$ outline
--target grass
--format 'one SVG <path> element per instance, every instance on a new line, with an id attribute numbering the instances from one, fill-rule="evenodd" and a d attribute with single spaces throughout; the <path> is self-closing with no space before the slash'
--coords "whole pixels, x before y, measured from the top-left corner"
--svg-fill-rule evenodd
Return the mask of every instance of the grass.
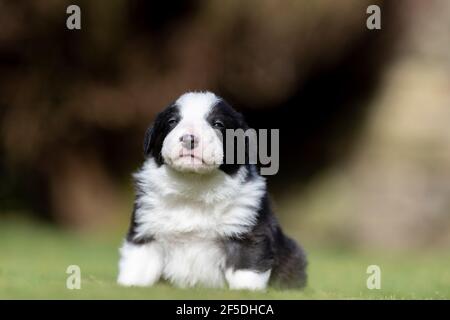
<path id="1" fill-rule="evenodd" d="M 25 223 L 12 223 L 2 221 L 0 225 L 0 299 L 450 299 L 450 254 L 437 253 L 395 255 L 391 254 L 355 252 L 342 250 L 329 250 L 321 248 L 308 248 L 309 258 L 309 286 L 303 290 L 291 290 L 283 291 L 271 289 L 264 293 L 256 292 L 203 289 L 179 289 L 166 284 L 161 284 L 148 288 L 124 288 L 115 284 L 117 269 L 118 253 L 117 248 L 121 241 L 120 236 L 84 236 L 67 233 L 47 226 Z M 372 264 L 380 265 L 382 273 L 381 290 L 370 290 L 366 288 L 367 266 Z M 70 290 L 66 289 L 67 267 L 75 264 L 81 267 L 82 285 L 81 290 Z"/>

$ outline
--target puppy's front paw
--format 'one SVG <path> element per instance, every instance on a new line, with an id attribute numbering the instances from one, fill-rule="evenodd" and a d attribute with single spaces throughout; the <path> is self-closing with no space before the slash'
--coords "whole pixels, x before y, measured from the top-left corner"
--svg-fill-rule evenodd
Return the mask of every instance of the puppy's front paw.
<path id="1" fill-rule="evenodd" d="M 270 269 L 264 272 L 260 272 L 246 269 L 235 270 L 231 269 L 226 270 L 225 275 L 227 281 L 230 289 L 241 290 L 265 290 L 267 286 L 270 276 L 271 271 Z"/>
<path id="2" fill-rule="evenodd" d="M 162 250 L 156 243 L 152 243 L 141 245 L 137 245 L 126 242 L 121 249 L 121 258 L 119 264 L 119 273 L 117 281 L 120 285 L 127 286 L 151 286 L 157 281 L 158 281 L 161 275 L 163 267 L 163 261 Z"/>

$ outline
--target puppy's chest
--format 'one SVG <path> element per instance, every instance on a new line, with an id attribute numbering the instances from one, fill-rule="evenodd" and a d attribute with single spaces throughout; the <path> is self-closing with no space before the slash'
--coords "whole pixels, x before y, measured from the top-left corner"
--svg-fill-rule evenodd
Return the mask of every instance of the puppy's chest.
<path id="1" fill-rule="evenodd" d="M 200 202 L 176 199 L 154 199 L 148 209 L 142 208 L 137 212 L 138 226 L 138 232 L 143 235 L 150 235 L 156 238 L 208 239 L 212 240 L 235 235 L 241 234 L 249 230 L 254 223 L 256 212 L 250 208 L 245 206 L 241 206 L 234 201 L 230 200 L 209 204 Z"/>

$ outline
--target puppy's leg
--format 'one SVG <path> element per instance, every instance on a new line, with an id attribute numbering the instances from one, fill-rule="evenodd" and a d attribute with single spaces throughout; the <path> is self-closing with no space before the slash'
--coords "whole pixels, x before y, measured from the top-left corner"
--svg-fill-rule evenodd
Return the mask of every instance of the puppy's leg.
<path id="1" fill-rule="evenodd" d="M 229 239 L 225 245 L 227 257 L 225 275 L 227 281 L 230 289 L 265 290 L 269 282 L 273 261 L 273 253 L 270 244 L 269 239 L 265 237 L 253 238 L 243 239 Z"/>
<path id="2" fill-rule="evenodd" d="M 119 264 L 119 273 L 117 281 L 120 285 L 129 286 L 150 286 L 159 280 L 164 266 L 163 264 L 164 258 L 163 253 L 163 249 L 155 240 L 145 244 L 136 244 L 126 241 L 120 250 L 121 256 Z"/>

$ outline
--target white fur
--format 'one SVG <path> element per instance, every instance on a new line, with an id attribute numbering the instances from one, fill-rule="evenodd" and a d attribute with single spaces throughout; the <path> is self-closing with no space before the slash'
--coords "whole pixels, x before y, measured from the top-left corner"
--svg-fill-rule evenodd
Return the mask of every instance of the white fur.
<path id="1" fill-rule="evenodd" d="M 267 286 L 270 277 L 271 269 L 264 272 L 258 272 L 250 270 L 237 270 L 227 269 L 225 275 L 230 289 L 243 290 L 243 289 L 250 290 L 264 290 Z"/>
<path id="2" fill-rule="evenodd" d="M 202 117 L 207 114 L 216 103 L 219 102 L 219 98 L 215 94 L 211 92 L 189 92 L 180 96 L 175 103 L 180 106 L 180 109 L 183 120 L 190 120 L 197 121 L 199 117 Z"/>
<path id="3" fill-rule="evenodd" d="M 149 286 L 154 284 L 161 276 L 164 264 L 163 257 L 163 251 L 161 246 L 155 242 L 138 246 L 125 242 L 120 251 L 121 255 L 121 259 L 119 263 L 119 270 L 118 283 L 125 286 Z"/>
<path id="4" fill-rule="evenodd" d="M 202 93 L 191 92 L 183 95 L 176 101 L 181 117 L 181 121 L 171 131 L 164 140 L 161 153 L 166 163 L 178 170 L 185 172 L 208 173 L 219 167 L 223 161 L 223 153 L 222 142 L 217 133 L 205 119 L 214 106 L 220 99 L 210 92 Z M 192 150 L 185 149 L 180 142 L 180 137 L 186 134 L 191 134 L 197 137 L 198 141 L 198 146 Z"/>

